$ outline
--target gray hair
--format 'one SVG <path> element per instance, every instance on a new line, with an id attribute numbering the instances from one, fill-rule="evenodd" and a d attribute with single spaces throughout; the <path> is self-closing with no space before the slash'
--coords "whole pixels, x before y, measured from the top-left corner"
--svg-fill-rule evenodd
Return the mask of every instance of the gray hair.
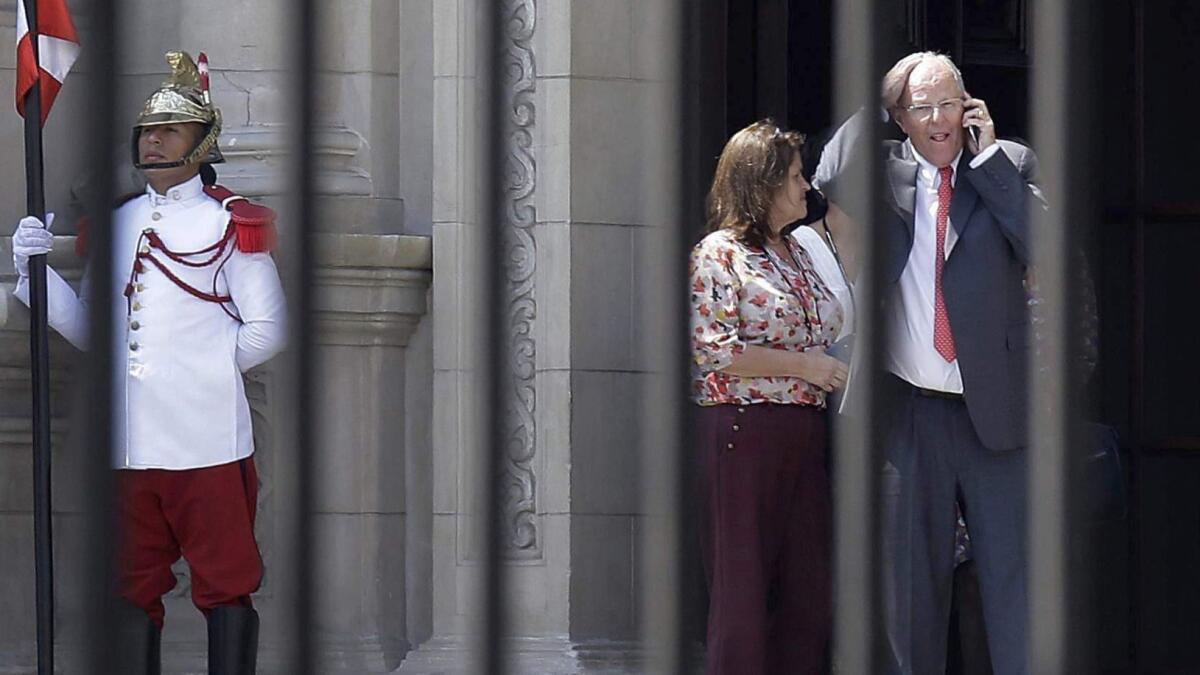
<path id="1" fill-rule="evenodd" d="M 930 51 L 911 53 L 899 60 L 885 75 L 882 82 L 882 104 L 888 111 L 894 111 L 900 107 L 900 102 L 909 79 L 914 69 L 919 65 L 928 61 L 935 62 L 945 67 L 954 77 L 965 94 L 962 75 L 959 69 L 948 56 Z"/>

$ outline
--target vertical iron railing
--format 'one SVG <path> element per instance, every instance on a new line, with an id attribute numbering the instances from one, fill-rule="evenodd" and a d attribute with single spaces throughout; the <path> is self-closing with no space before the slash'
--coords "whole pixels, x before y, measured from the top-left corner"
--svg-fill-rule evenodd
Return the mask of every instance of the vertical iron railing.
<path id="1" fill-rule="evenodd" d="M 506 580 L 503 565 L 503 503 L 505 487 L 502 470 L 506 451 L 505 432 L 507 404 L 504 387 L 507 339 L 506 296 L 510 287 L 504 265 L 507 258 L 506 225 L 508 221 L 504 201 L 506 168 L 505 135 L 509 114 L 504 101 L 503 90 L 506 77 L 504 50 L 505 4 L 503 0 L 478 0 L 477 59 L 479 109 L 483 114 L 480 127 L 480 169 L 471 176 L 477 180 L 478 207 L 473 214 L 476 244 L 483 263 L 476 278 L 483 310 L 480 314 L 484 319 L 479 336 L 479 357 L 475 370 L 479 375 L 479 428 L 483 435 L 476 447 L 481 456 L 476 460 L 481 472 L 482 497 L 477 503 L 484 513 L 475 514 L 482 529 L 482 602 L 477 605 L 482 611 L 481 633 L 478 645 L 482 672 L 501 675 L 507 671 L 503 643 L 506 632 L 505 592 Z"/>
<path id="2" fill-rule="evenodd" d="M 833 657 L 839 672 L 854 675 L 874 675 L 881 663 L 875 649 L 882 641 L 880 497 L 881 449 L 884 435 L 880 421 L 883 335 L 887 328 L 877 310 L 883 280 L 875 273 L 879 238 L 877 226 L 882 212 L 882 158 L 877 119 L 881 74 L 886 70 L 883 22 L 886 18 L 884 3 L 874 0 L 856 0 L 836 4 L 834 21 L 835 27 L 834 80 L 837 84 L 833 119 L 844 120 L 861 109 L 867 117 L 862 140 L 864 161 L 849 163 L 843 176 L 845 201 L 841 206 L 847 213 L 868 215 L 857 220 L 860 231 L 860 276 L 856 283 L 855 356 L 857 360 L 844 407 L 850 414 L 835 421 L 833 464 L 834 596 Z"/>
<path id="3" fill-rule="evenodd" d="M 112 284 L 111 204 L 115 189 L 110 149 L 115 147 L 117 46 L 121 1 L 94 0 L 89 58 L 94 69 L 89 100 L 98 102 L 88 119 L 88 159 L 97 183 L 87 207 L 92 224 L 90 273 L 93 278 L 88 369 L 88 451 L 84 456 L 89 484 L 85 534 L 92 561 L 85 588 L 86 657 L 90 673 L 113 673 L 111 594 L 113 546 L 112 499 Z M 498 506 L 502 497 L 499 466 L 505 450 L 501 367 L 505 361 L 503 177 L 505 173 L 502 36 L 505 17 L 501 0 L 479 0 L 482 123 L 477 222 L 483 266 L 480 275 L 486 317 L 481 333 L 481 451 L 483 547 L 483 629 L 478 646 L 485 672 L 504 673 L 505 591 Z M 835 659 L 840 673 L 870 675 L 878 670 L 874 654 L 880 609 L 878 396 L 873 374 L 880 371 L 883 326 L 873 311 L 858 315 L 857 348 L 861 364 L 850 404 L 869 423 L 840 426 L 835 471 Z M 313 247 L 315 224 L 313 143 L 317 33 L 315 0 L 299 0 L 295 7 L 295 172 L 293 179 L 298 250 L 292 333 L 298 379 L 295 391 L 297 479 L 294 660 L 290 673 L 315 674 L 314 587 L 315 408 L 314 404 Z M 1068 313 L 1062 310 L 1042 335 L 1042 363 L 1051 367 L 1032 372 L 1033 427 L 1030 459 L 1031 649 L 1034 673 L 1068 673 L 1069 603 L 1066 569 L 1070 478 L 1066 452 L 1072 443 Z M 1071 57 L 1079 35 L 1069 30 L 1072 1 L 1037 3 L 1034 15 L 1033 135 L 1042 160 L 1044 191 L 1062 206 L 1042 215 L 1032 237 L 1041 298 L 1049 309 L 1069 307 L 1069 212 L 1083 194 L 1068 179 L 1068 165 L 1081 146 L 1064 90 L 1083 64 Z M 676 584 L 660 595 L 667 608 L 658 614 L 670 623 L 660 632 L 670 651 L 663 672 L 688 673 L 692 643 L 684 599 L 690 591 L 685 565 L 691 549 L 683 522 L 693 509 L 688 488 L 687 397 L 681 384 L 687 380 L 686 305 L 683 294 L 666 294 L 661 335 L 669 346 L 661 418 L 668 421 L 656 435 L 675 470 L 667 490 L 670 522 L 660 569 L 673 571 Z M 837 4 L 836 79 L 841 85 L 836 109 L 841 120 L 860 107 L 875 108 L 881 71 L 882 2 L 855 0 Z M 695 107 L 676 104 L 673 147 L 682 166 L 673 179 L 673 203 L 660 213 L 679 218 L 674 227 L 664 226 L 659 242 L 670 255 L 656 272 L 667 282 L 683 282 L 688 241 L 684 219 L 695 215 L 700 198 L 687 168 L 704 160 L 695 155 Z M 849 180 L 847 212 L 877 214 L 882 177 L 879 162 L 866 162 Z M 870 273 L 876 255 L 875 217 L 865 219 L 858 307 L 875 308 L 882 281 Z M 693 7 L 686 0 L 674 6 L 679 57 L 694 46 Z M 694 59 L 679 58 L 677 100 L 690 101 Z M 872 124 L 865 142 L 873 149 L 880 146 Z"/>
<path id="4" fill-rule="evenodd" d="M 1038 302 L 1034 352 L 1029 364 L 1030 438 L 1028 453 L 1029 487 L 1028 517 L 1030 650 L 1033 672 L 1048 675 L 1090 671 L 1087 646 L 1091 628 L 1081 604 L 1089 572 L 1087 564 L 1073 565 L 1086 544 L 1086 525 L 1076 507 L 1085 487 L 1079 483 L 1076 447 L 1085 440 L 1080 433 L 1079 360 L 1072 352 L 1080 346 L 1077 333 L 1078 291 L 1075 250 L 1084 248 L 1083 236 L 1097 217 L 1088 156 L 1096 137 L 1089 134 L 1096 99 L 1087 49 L 1092 29 L 1089 7 L 1074 0 L 1035 3 L 1033 14 L 1031 112 L 1033 144 L 1040 159 L 1040 182 L 1049 203 L 1048 209 L 1031 202 L 1033 276 L 1036 280 Z"/>
<path id="5" fill-rule="evenodd" d="M 1133 37 L 1133 79 L 1131 88 L 1133 113 L 1133 137 L 1132 196 L 1133 210 L 1131 246 L 1128 259 L 1131 271 L 1128 300 L 1133 310 L 1127 319 L 1132 323 L 1127 346 L 1132 374 L 1129 381 L 1129 433 L 1132 447 L 1127 465 L 1127 495 L 1130 506 L 1142 503 L 1141 467 L 1144 456 L 1140 446 L 1146 436 L 1147 350 L 1146 310 L 1148 297 L 1146 292 L 1147 262 L 1147 180 L 1146 152 L 1147 90 L 1146 52 L 1147 46 L 1145 1 L 1130 2 L 1129 11 Z M 1129 569 L 1125 578 L 1130 592 L 1128 649 L 1132 663 L 1137 663 L 1141 652 L 1143 605 L 1139 590 L 1143 571 L 1149 566 L 1143 562 L 1139 543 L 1144 535 L 1142 519 L 1131 515 L 1128 519 L 1128 555 Z"/>
<path id="6" fill-rule="evenodd" d="M 114 599 L 115 540 L 121 535 L 115 528 L 112 462 L 113 452 L 113 350 L 115 346 L 113 318 L 113 278 L 112 205 L 116 191 L 113 148 L 117 147 L 117 85 L 116 70 L 123 38 L 120 29 L 124 4 L 121 0 L 93 0 L 90 18 L 92 39 L 85 55 L 91 68 L 87 100 L 92 102 L 86 124 L 86 157 L 94 189 L 87 194 L 86 212 L 91 224 L 88 251 L 91 283 L 89 309 L 89 349 L 85 368 L 86 398 L 84 451 L 79 459 L 86 489 L 83 515 L 88 565 L 84 565 L 83 614 L 85 623 L 83 657 L 88 674 L 117 675 L 116 626 L 113 617 Z"/>
<path id="7" fill-rule="evenodd" d="M 643 579 L 640 601 L 641 635 L 647 650 L 647 672 L 680 674 L 694 672 L 699 613 L 693 596 L 700 585 L 694 537 L 696 455 L 690 439 L 692 411 L 688 377 L 690 353 L 687 264 L 694 224 L 703 221 L 703 196 L 699 179 L 704 158 L 696 141 L 700 134 L 697 111 L 702 103 L 698 87 L 702 75 L 699 43 L 701 6 L 685 0 L 666 0 L 654 4 L 651 22 L 663 31 L 654 45 L 659 51 L 662 81 L 646 84 L 647 108 L 643 119 L 630 132 L 643 149 L 642 184 L 650 187 L 644 196 L 648 215 L 635 265 L 637 309 L 633 318 L 642 328 L 642 340 L 634 345 L 650 366 L 639 391 L 629 393 L 640 398 L 639 419 L 628 421 L 639 426 L 641 485 L 640 511 L 646 523 L 635 546 L 642 552 L 637 564 Z"/>
<path id="8" fill-rule="evenodd" d="M 671 552 L 670 562 L 674 572 L 673 584 L 666 586 L 661 601 L 669 628 L 663 636 L 674 641 L 664 672 L 686 675 L 696 672 L 696 636 L 702 634 L 694 595 L 703 575 L 696 555 L 697 509 L 698 495 L 695 489 L 699 469 L 693 440 L 695 411 L 690 402 L 691 341 L 688 264 L 691 224 L 704 222 L 704 190 L 698 179 L 705 174 L 699 140 L 701 133 L 700 106 L 706 104 L 699 90 L 703 47 L 700 43 L 702 9 L 688 0 L 676 0 L 667 12 L 675 19 L 664 47 L 674 52 L 674 83 L 662 92 L 676 100 L 664 102 L 664 115 L 651 115 L 652 119 L 675 120 L 674 125 L 645 131 L 650 138 L 664 137 L 668 143 L 662 154 L 679 164 L 664 161 L 659 167 L 658 183 L 671 189 L 659 198 L 665 202 L 661 220 L 652 224 L 661 231 L 661 243 L 666 255 L 645 261 L 665 282 L 660 284 L 653 273 L 642 277 L 666 291 L 658 319 L 662 324 L 668 358 L 660 361 L 667 385 L 661 400 L 661 414 L 647 410 L 645 424 L 674 425 L 675 430 L 643 450 L 648 453 L 662 452 L 675 467 L 662 476 L 668 506 L 674 506 L 665 544 Z M 675 134 L 663 133 L 673 127 Z"/>
<path id="9" fill-rule="evenodd" d="M 1060 489 L 1067 478 L 1066 451 L 1067 431 L 1059 415 L 1068 403 L 1066 373 L 1060 368 L 1049 368 L 1039 375 L 1036 362 L 1031 364 L 1031 427 L 1029 503 L 1030 597 L 1030 650 L 1034 672 L 1055 675 L 1066 673 L 1065 643 L 1067 618 L 1066 557 L 1067 495 Z M 1065 175 L 1069 137 L 1064 133 L 1070 122 L 1068 104 L 1063 92 L 1069 72 L 1068 53 L 1061 41 L 1068 37 L 1070 16 L 1067 1 L 1038 3 L 1034 11 L 1034 27 L 1032 97 L 1033 140 L 1042 157 L 1044 191 L 1061 205 L 1050 214 L 1041 214 L 1032 234 L 1033 254 L 1043 305 L 1053 321 L 1044 333 L 1040 347 L 1047 363 L 1063 364 L 1066 346 L 1062 338 L 1065 327 L 1061 311 L 1066 305 L 1066 282 L 1062 268 L 1055 263 L 1067 250 L 1063 203 L 1066 186 Z"/>
<path id="10" fill-rule="evenodd" d="M 318 672 L 315 621 L 317 580 L 315 571 L 316 531 L 314 520 L 316 489 L 316 437 L 319 423 L 314 402 L 315 386 L 314 252 L 316 221 L 315 143 L 314 138 L 316 97 L 318 89 L 317 69 L 321 43 L 317 23 L 317 4 L 315 0 L 299 0 L 292 6 L 295 13 L 291 46 L 292 66 L 290 81 L 294 93 L 296 166 L 291 177 L 291 203 L 295 210 L 295 257 L 290 277 L 294 294 L 290 333 L 295 351 L 291 361 L 296 371 L 292 404 L 295 415 L 296 485 L 294 547 L 295 596 L 293 666 L 289 671 L 298 675 L 314 675 Z"/>

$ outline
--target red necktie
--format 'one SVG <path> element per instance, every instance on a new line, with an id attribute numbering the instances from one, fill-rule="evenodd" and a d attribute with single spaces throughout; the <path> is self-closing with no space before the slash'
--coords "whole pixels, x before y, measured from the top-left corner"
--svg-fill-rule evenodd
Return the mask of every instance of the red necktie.
<path id="1" fill-rule="evenodd" d="M 936 219 L 935 299 L 934 336 L 934 346 L 938 353 L 949 363 L 956 360 L 956 351 L 942 290 L 943 269 L 945 264 L 945 242 L 947 233 L 949 212 L 954 189 L 952 183 L 953 167 L 948 166 L 939 168 L 941 182 L 938 191 L 938 209 Z"/>

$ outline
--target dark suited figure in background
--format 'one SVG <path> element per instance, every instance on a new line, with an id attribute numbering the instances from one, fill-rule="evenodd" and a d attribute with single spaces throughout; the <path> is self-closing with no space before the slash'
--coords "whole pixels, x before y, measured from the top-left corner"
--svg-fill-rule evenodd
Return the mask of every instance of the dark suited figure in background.
<path id="1" fill-rule="evenodd" d="M 1029 207 L 1035 188 L 1036 158 L 1026 146 L 998 140 L 985 102 L 967 95 L 959 70 L 947 56 L 924 52 L 902 58 L 883 79 L 883 105 L 908 138 L 885 142 L 885 201 L 889 208 L 880 230 L 879 272 L 884 282 L 885 365 L 890 373 L 885 483 L 890 489 L 885 528 L 886 672 L 922 675 L 945 673 L 955 554 L 956 501 L 961 504 L 970 530 L 994 672 L 1000 675 L 1028 673 L 1026 510 L 1026 370 L 1029 316 L 1023 280 L 1029 260 Z M 813 181 L 839 202 L 838 179 L 848 162 L 871 156 L 855 145 L 868 118 L 862 112 L 833 135 Z M 966 132 L 968 126 L 977 129 L 977 141 Z"/>

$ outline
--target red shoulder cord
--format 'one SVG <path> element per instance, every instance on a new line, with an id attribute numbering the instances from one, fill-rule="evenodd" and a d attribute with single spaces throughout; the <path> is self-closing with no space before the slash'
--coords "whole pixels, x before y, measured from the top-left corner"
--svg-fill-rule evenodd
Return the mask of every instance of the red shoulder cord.
<path id="1" fill-rule="evenodd" d="M 240 322 L 240 318 L 226 306 L 233 301 L 231 296 L 218 293 L 217 284 L 221 271 L 236 249 L 247 253 L 268 252 L 275 245 L 274 212 L 268 208 L 252 204 L 243 197 L 219 185 L 209 185 L 204 188 L 205 194 L 221 203 L 223 208 L 230 213 L 229 223 L 220 240 L 205 248 L 196 251 L 180 252 L 169 250 L 154 229 L 144 230 L 138 241 L 138 249 L 125 294 L 131 312 L 131 298 L 138 278 L 145 270 L 144 259 L 152 264 L 181 289 L 200 300 L 217 303 L 227 315 Z M 170 260 L 187 267 L 203 268 L 218 264 L 214 272 L 211 292 L 203 291 L 190 285 L 181 279 L 153 254 L 153 250 L 159 251 Z"/>
<path id="2" fill-rule="evenodd" d="M 201 300 L 218 304 L 227 315 L 240 322 L 240 317 L 229 310 L 226 304 L 232 302 L 232 296 L 219 294 L 217 290 L 217 280 L 221 270 L 232 254 L 232 250 L 229 245 L 237 231 L 232 217 L 221 240 L 203 249 L 189 252 L 176 252 L 166 247 L 157 232 L 149 228 L 143 231 L 137 242 L 138 250 L 124 294 L 127 300 L 127 317 L 131 312 L 132 295 L 139 276 L 146 270 L 142 260 L 150 262 L 180 289 Z M 178 263 L 189 267 L 198 268 L 209 266 L 221 260 L 213 276 L 213 287 L 211 292 L 206 292 L 192 286 L 180 278 L 152 253 L 153 250 L 161 251 L 166 257 Z M 207 254 L 212 254 L 208 258 L 198 261 L 188 259 Z"/>

